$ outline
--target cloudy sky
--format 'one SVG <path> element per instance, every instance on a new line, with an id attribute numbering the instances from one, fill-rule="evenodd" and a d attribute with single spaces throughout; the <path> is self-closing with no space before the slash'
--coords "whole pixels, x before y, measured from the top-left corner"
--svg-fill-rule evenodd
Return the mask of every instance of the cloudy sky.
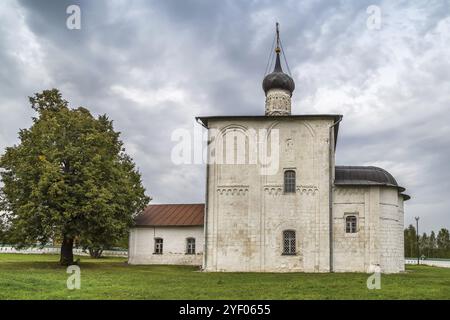
<path id="1" fill-rule="evenodd" d="M 381 166 L 391 172 L 412 197 L 406 204 L 405 224 L 413 223 L 415 215 L 421 216 L 422 231 L 450 226 L 450 1 L 296 1 L 213 1 L 209 0 L 97 1 L 19 1 L 3 0 L 0 11 L 0 149 L 16 143 L 18 129 L 30 126 L 33 114 L 26 97 L 45 89 L 57 87 L 72 106 L 86 106 L 95 114 L 106 114 L 114 120 L 116 129 L 120 131 L 127 150 L 139 167 L 148 193 L 158 203 L 204 202 L 205 167 L 201 165 L 174 165 L 171 161 L 171 151 L 175 143 L 170 138 L 174 130 L 183 128 L 194 132 L 196 115 L 261 115 L 264 111 L 264 95 L 261 84 L 273 39 L 275 22 L 280 21 L 283 44 L 296 87 L 293 98 L 293 114 L 336 113 L 345 115 L 340 130 L 336 162 L 340 164 Z M 73 3 L 81 7 L 81 30 L 68 30 L 66 8 Z M 366 9 L 373 4 L 380 10 L 381 25 L 366 25 L 374 12 Z"/>

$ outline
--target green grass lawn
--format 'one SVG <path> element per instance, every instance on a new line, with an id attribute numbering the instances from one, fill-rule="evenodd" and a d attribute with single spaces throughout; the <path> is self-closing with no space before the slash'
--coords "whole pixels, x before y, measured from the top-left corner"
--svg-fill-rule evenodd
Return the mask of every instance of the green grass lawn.
<path id="1" fill-rule="evenodd" d="M 303 273 L 209 273 L 199 272 L 197 268 L 186 266 L 128 266 L 123 258 L 106 258 L 95 260 L 81 256 L 81 290 L 69 290 L 65 287 L 68 275 L 65 268 L 58 265 L 58 255 L 47 255 L 0 254 L 0 299 L 450 299 L 450 269 L 424 266 L 407 266 L 407 273 L 381 276 L 381 290 L 368 290 L 366 286 L 367 275 L 356 273 L 313 274 Z"/>

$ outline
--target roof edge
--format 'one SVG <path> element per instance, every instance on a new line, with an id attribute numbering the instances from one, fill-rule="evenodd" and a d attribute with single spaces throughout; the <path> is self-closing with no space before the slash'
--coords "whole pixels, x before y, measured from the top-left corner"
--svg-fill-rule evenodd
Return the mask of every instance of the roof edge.
<path id="1" fill-rule="evenodd" d="M 387 183 L 383 183 L 368 181 L 364 183 L 360 182 L 351 182 L 335 181 L 334 185 L 335 184 L 337 186 L 357 186 L 362 187 L 360 186 L 367 187 L 374 187 L 379 186 L 390 187 L 395 188 L 399 190 L 399 192 L 403 192 L 407 190 L 404 187 L 391 184 Z"/>
<path id="2" fill-rule="evenodd" d="M 301 115 L 275 115 L 271 116 L 265 115 L 234 115 L 212 116 L 196 116 L 195 118 L 197 122 L 200 121 L 203 126 L 207 128 L 208 126 L 208 120 L 234 119 L 269 119 L 292 118 L 332 118 L 336 120 L 342 119 L 344 115 L 338 114 L 305 114 Z"/>
<path id="3" fill-rule="evenodd" d="M 198 224 L 180 225 L 169 225 L 171 224 L 163 225 L 153 225 L 147 224 L 149 225 L 134 225 L 130 228 L 148 228 L 165 227 L 174 227 L 178 228 L 193 227 L 200 227 L 204 226 L 203 222 L 202 224 Z"/>
<path id="4" fill-rule="evenodd" d="M 203 205 L 206 203 L 196 202 L 194 203 L 159 203 L 153 204 L 149 204 L 145 207 L 151 206 L 168 205 Z"/>

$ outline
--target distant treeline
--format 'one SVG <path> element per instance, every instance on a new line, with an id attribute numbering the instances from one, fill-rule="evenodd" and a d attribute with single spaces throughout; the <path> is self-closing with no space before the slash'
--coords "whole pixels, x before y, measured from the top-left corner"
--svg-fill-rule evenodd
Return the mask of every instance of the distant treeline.
<path id="1" fill-rule="evenodd" d="M 419 236 L 419 243 L 420 257 L 424 256 L 426 258 L 450 258 L 450 235 L 448 229 L 442 228 L 437 234 L 437 236 L 433 230 L 428 236 L 426 232 Z M 418 253 L 417 242 L 417 233 L 415 228 L 413 225 L 409 225 L 409 227 L 404 230 L 404 241 L 405 257 L 417 257 Z"/>

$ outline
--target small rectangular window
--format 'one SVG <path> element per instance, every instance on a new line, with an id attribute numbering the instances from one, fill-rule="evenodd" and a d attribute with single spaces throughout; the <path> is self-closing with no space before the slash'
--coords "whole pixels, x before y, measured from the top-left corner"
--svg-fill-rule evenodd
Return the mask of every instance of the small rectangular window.
<path id="1" fill-rule="evenodd" d="M 345 218 L 346 223 L 346 233 L 356 233 L 357 231 L 357 217 L 353 215 L 350 215 Z"/>
<path id="2" fill-rule="evenodd" d="M 195 238 L 189 238 L 187 239 L 186 248 L 186 254 L 195 254 Z"/>
<path id="3" fill-rule="evenodd" d="M 155 244 L 154 253 L 157 254 L 162 254 L 163 252 L 163 239 L 161 238 L 155 238 Z"/>
<path id="4" fill-rule="evenodd" d="M 286 255 L 295 255 L 296 253 L 296 236 L 295 231 L 291 230 L 285 230 L 287 231 L 283 231 L 283 254 Z"/>
<path id="5" fill-rule="evenodd" d="M 295 193 L 296 185 L 296 180 L 295 171 L 291 170 L 288 170 L 284 172 L 284 192 L 287 193 Z"/>

